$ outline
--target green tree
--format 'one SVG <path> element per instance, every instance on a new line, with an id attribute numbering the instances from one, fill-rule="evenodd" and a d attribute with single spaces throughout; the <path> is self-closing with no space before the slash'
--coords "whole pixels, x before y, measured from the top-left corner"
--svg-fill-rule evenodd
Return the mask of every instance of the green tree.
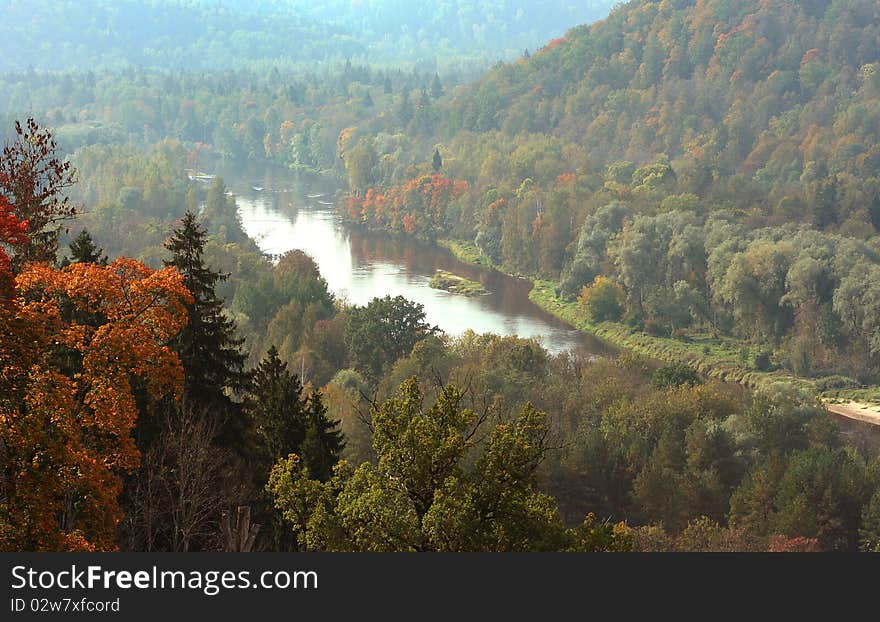
<path id="1" fill-rule="evenodd" d="M 868 503 L 863 510 L 862 519 L 862 525 L 859 530 L 860 544 L 860 549 L 865 552 L 880 552 L 880 492 L 875 492 Z"/>
<path id="2" fill-rule="evenodd" d="M 275 499 L 275 505 L 292 525 L 301 545 L 310 550 L 351 551 L 518 551 L 541 550 L 629 550 L 632 541 L 625 527 L 598 524 L 591 515 L 578 530 L 564 528 L 552 498 L 537 491 L 536 472 L 547 450 L 546 416 L 527 405 L 516 418 L 484 432 L 486 418 L 462 407 L 463 392 L 451 385 L 444 388 L 434 405 L 424 409 L 422 395 L 416 378 L 403 383 L 396 396 L 373 410 L 373 443 L 378 459 L 376 464 L 366 463 L 355 469 L 343 462 L 338 465 L 331 480 L 323 484 L 310 478 L 297 455 L 279 462 L 273 470 L 267 487 Z M 476 446 L 483 435 L 487 436 L 483 447 Z"/>
<path id="3" fill-rule="evenodd" d="M 355 368 L 366 374 L 375 381 L 380 377 L 385 367 L 410 354 L 415 344 L 429 335 L 436 333 L 438 329 L 429 325 L 425 320 L 425 313 L 423 305 L 408 300 L 402 296 L 393 297 L 387 296 L 383 298 L 375 298 L 366 307 L 355 307 L 350 312 L 346 336 L 346 340 L 350 361 Z"/>
<path id="4" fill-rule="evenodd" d="M 622 287 L 607 277 L 597 276 L 591 286 L 583 288 L 579 301 L 579 305 L 589 320 L 593 322 L 614 321 L 619 321 L 625 312 L 626 295 Z"/>
<path id="5" fill-rule="evenodd" d="M 173 254 L 171 259 L 164 261 L 165 265 L 176 268 L 184 277 L 184 283 L 195 301 L 187 307 L 189 322 L 182 332 L 175 337 L 171 345 L 182 361 L 185 372 L 185 393 L 189 399 L 207 410 L 217 409 L 227 417 L 234 408 L 227 391 L 238 392 L 246 387 L 247 377 L 244 367 L 246 356 L 241 349 L 243 339 L 236 337 L 236 324 L 224 314 L 223 301 L 215 294 L 215 287 L 229 276 L 213 270 L 204 263 L 203 256 L 207 235 L 192 212 L 187 212 L 178 228 L 174 230 L 164 247 Z"/>
<path id="6" fill-rule="evenodd" d="M 107 255 L 103 253 L 103 249 L 97 247 L 88 231 L 83 229 L 69 245 L 71 254 L 70 258 L 65 258 L 65 262 L 70 263 L 90 263 L 103 265 L 107 265 L 108 261 Z"/>
<path id="7" fill-rule="evenodd" d="M 275 462 L 292 454 L 299 455 L 310 476 L 321 481 L 329 479 L 333 465 L 337 462 L 344 445 L 341 433 L 336 428 L 339 422 L 330 420 L 319 393 L 305 395 L 299 378 L 288 371 L 287 364 L 280 360 L 277 349 L 273 346 L 254 371 L 250 386 L 244 397 L 244 411 L 249 420 L 249 430 L 253 437 L 247 447 L 249 469 L 258 488 L 262 487 Z M 296 541 L 283 525 L 269 498 L 264 491 L 255 501 L 256 514 L 264 525 L 263 538 L 268 538 L 274 550 L 295 550 Z"/>
<path id="8" fill-rule="evenodd" d="M 854 550 L 858 548 L 863 507 L 868 504 L 870 491 L 863 462 L 848 449 L 812 447 L 784 458 L 772 457 L 748 477 L 731 498 L 731 522 L 754 530 L 763 535 L 781 534 L 790 537 L 817 538 L 824 550 Z M 866 533 L 861 533 L 863 545 Z"/>
<path id="9" fill-rule="evenodd" d="M 676 363 L 663 366 L 657 369 L 652 376 L 651 383 L 654 388 L 661 389 L 666 389 L 672 387 L 679 387 L 686 384 L 693 386 L 703 383 L 697 371 L 688 365 L 683 363 Z"/>

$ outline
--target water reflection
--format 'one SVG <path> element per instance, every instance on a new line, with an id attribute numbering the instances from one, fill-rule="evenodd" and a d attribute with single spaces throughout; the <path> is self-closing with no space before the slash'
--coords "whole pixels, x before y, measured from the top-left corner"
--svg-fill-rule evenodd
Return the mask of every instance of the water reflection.
<path id="1" fill-rule="evenodd" d="M 355 304 L 364 305 L 375 297 L 401 295 L 424 305 L 428 320 L 449 334 L 458 335 L 469 329 L 482 333 L 538 337 L 551 352 L 575 350 L 599 353 L 606 351 L 601 343 L 569 327 L 528 301 L 529 283 L 491 270 L 462 263 L 444 249 L 379 234 L 364 233 L 347 229 L 328 202 L 336 189 L 318 184 L 296 184 L 267 175 L 265 179 L 229 184 L 236 195 L 239 211 L 245 230 L 267 254 L 281 254 L 292 249 L 303 250 L 314 258 L 331 291 Z M 443 269 L 482 283 L 490 293 L 484 296 L 470 298 L 429 288 L 429 281 L 437 269 Z"/>

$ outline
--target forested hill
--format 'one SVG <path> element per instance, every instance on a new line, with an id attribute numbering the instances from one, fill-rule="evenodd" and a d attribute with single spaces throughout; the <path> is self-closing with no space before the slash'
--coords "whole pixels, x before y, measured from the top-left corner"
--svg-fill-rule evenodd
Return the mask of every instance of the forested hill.
<path id="1" fill-rule="evenodd" d="M 315 22 L 294 14 L 273 14 L 251 15 L 218 6 L 208 7 L 191 0 L 11 0 L 4 11 L 4 36 L 0 44 L 0 71 L 18 71 L 31 67 L 42 70 L 118 68 L 130 65 L 174 69 L 218 69 L 238 66 L 247 61 L 290 59 L 300 61 L 310 61 L 363 54 L 365 47 L 342 29 Z"/>
<path id="2" fill-rule="evenodd" d="M 730 337 L 723 363 L 770 370 L 783 367 L 808 377 L 845 373 L 868 383 L 880 379 L 880 122 L 880 10 L 874 0 L 792 2 L 783 0 L 639 0 L 617 7 L 606 20 L 579 27 L 514 62 L 498 66 L 474 83 L 456 89 L 434 108 L 401 102 L 396 118 L 387 115 L 360 128 L 358 141 L 346 136 L 346 164 L 353 189 L 363 191 L 346 206 L 352 220 L 432 238 L 451 237 L 474 243 L 482 254 L 507 271 L 555 281 L 560 298 L 581 301 L 584 321 L 619 320 L 658 336 L 679 336 L 686 344 L 707 335 Z M 412 188 L 435 188 L 414 178 L 413 170 L 399 167 L 384 135 L 402 131 L 413 139 L 414 158 L 424 162 L 416 173 L 428 176 L 435 147 L 443 175 L 461 182 L 442 210 L 434 197 L 428 210 L 413 209 Z M 716 360 L 713 344 L 689 346 L 698 356 Z M 757 359 L 748 348 L 764 350 Z"/>
<path id="3" fill-rule="evenodd" d="M 809 164 L 823 162 L 830 171 L 869 177 L 880 171 L 880 144 L 876 141 L 880 114 L 880 9 L 874 0 L 811 0 L 806 2 L 754 0 L 669 0 L 657 2 L 636 1 L 617 8 L 607 20 L 570 30 L 565 37 L 552 41 L 529 59 L 498 68 L 456 98 L 448 112 L 447 137 L 460 130 L 483 131 L 497 129 L 512 137 L 521 131 L 553 134 L 584 147 L 591 164 L 628 160 L 641 164 L 661 154 L 678 161 L 676 171 L 693 177 L 693 189 L 704 190 L 711 179 L 739 176 L 733 189 L 742 193 L 747 187 L 761 196 L 780 199 L 773 191 L 800 181 Z"/>
<path id="4" fill-rule="evenodd" d="M 205 2 L 239 8 L 243 11 L 280 10 L 344 28 L 368 44 L 371 50 L 385 57 L 392 49 L 402 56 L 419 57 L 481 52 L 495 59 L 506 58 L 543 44 L 549 38 L 560 35 L 574 25 L 593 22 L 606 16 L 618 0 L 428 0 L 417 2 L 410 0 L 325 0 L 317 3 L 311 0 L 201 0 Z"/>
<path id="5" fill-rule="evenodd" d="M 513 56 L 579 23 L 592 21 L 608 15 L 612 0 L 592 0 L 574 3 L 564 0 L 515 2 L 510 0 L 450 1 L 373 0 L 366 2 L 293 0 L 245 2 L 238 0 L 9 0 L 4 11 L 5 34 L 0 44 L 0 71 L 23 70 L 30 66 L 45 70 L 115 68 L 129 65 L 178 69 L 223 69 L 261 61 L 307 62 L 346 58 L 359 62 L 392 63 L 455 57 L 484 58 L 493 61 Z"/>

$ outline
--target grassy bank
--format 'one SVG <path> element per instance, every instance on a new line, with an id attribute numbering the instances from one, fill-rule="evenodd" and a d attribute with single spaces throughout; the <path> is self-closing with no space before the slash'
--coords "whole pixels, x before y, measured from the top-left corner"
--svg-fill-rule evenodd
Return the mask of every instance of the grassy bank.
<path id="1" fill-rule="evenodd" d="M 500 267 L 494 264 L 488 256 L 484 255 L 480 249 L 474 243 L 447 239 L 436 240 L 438 245 L 450 251 L 456 258 L 465 263 L 498 269 L 500 271 Z"/>
<path id="2" fill-rule="evenodd" d="M 816 391 L 813 381 L 796 377 L 785 371 L 759 371 L 742 362 L 744 348 L 748 349 L 749 345 L 733 340 L 716 339 L 710 336 L 698 336 L 685 340 L 654 336 L 635 330 L 623 324 L 610 322 L 594 324 L 584 319 L 578 308 L 577 303 L 561 300 L 555 294 L 556 282 L 538 280 L 528 297 L 537 305 L 580 330 L 594 335 L 617 347 L 668 363 L 685 362 L 706 376 L 728 382 L 736 382 L 754 388 L 780 382 L 790 383 L 811 390 Z"/>

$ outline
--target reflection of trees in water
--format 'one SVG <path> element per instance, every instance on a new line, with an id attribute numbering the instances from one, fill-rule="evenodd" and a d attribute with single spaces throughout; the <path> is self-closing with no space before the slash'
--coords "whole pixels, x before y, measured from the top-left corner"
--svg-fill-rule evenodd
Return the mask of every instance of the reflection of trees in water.
<path id="1" fill-rule="evenodd" d="M 250 185 L 238 184 L 242 198 L 277 214 L 280 218 L 299 223 L 300 236 L 304 226 L 310 236 L 310 245 L 325 250 L 323 271 L 329 274 L 346 272 L 353 291 L 367 292 L 369 296 L 380 297 L 392 292 L 384 291 L 391 288 L 409 298 L 425 298 L 424 293 L 414 290 L 422 285 L 411 277 L 426 277 L 424 287 L 438 268 L 481 283 L 491 294 L 472 300 L 453 298 L 438 301 L 437 310 L 448 315 L 451 308 L 458 317 L 456 323 L 487 327 L 491 331 L 507 334 L 513 326 L 528 334 L 538 332 L 546 334 L 545 345 L 555 350 L 566 346 L 589 352 L 606 352 L 605 348 L 595 343 L 589 336 L 580 334 L 532 303 L 528 297 L 531 286 L 529 281 L 508 276 L 491 269 L 461 262 L 447 249 L 408 238 L 350 228 L 328 216 L 329 210 L 315 205 L 305 198 L 309 193 L 324 191 L 318 186 L 298 183 L 281 174 L 265 173 L 264 192 L 254 191 Z M 307 226 L 312 221 L 321 221 L 321 227 Z M 260 178 L 253 176 L 246 179 L 248 184 Z M 346 265 L 346 245 L 350 263 Z"/>

